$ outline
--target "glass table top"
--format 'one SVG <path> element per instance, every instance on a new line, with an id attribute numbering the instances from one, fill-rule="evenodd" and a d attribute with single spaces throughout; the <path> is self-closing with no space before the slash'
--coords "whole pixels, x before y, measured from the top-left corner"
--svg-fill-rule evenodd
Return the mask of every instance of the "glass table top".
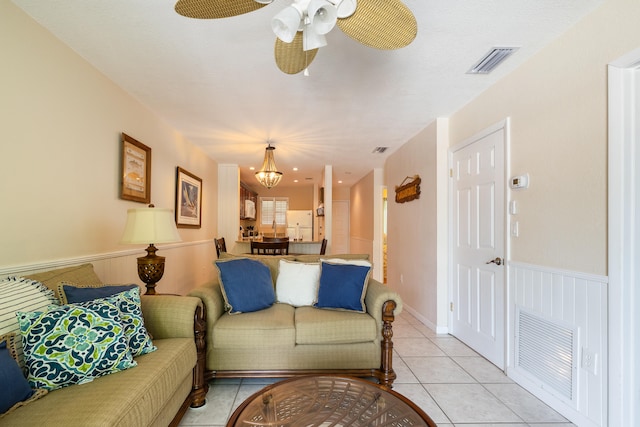
<path id="1" fill-rule="evenodd" d="M 392 426 L 396 427 L 413 426 L 436 426 L 430 417 L 407 398 L 391 390 L 387 390 L 376 384 L 359 378 L 336 376 L 305 376 L 282 381 L 266 387 L 250 397 L 238 407 L 228 422 L 227 427 L 236 426 L 256 426 L 271 427 L 275 426 L 300 427 L 373 427 Z"/>

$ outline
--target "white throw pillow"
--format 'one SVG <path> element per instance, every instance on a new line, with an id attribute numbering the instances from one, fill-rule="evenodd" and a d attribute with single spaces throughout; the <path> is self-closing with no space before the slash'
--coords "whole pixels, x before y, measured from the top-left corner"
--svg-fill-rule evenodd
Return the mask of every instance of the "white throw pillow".
<path id="1" fill-rule="evenodd" d="M 333 258 L 330 258 L 326 259 L 321 259 L 321 262 L 325 262 L 335 264 L 339 264 L 354 265 L 359 266 L 372 267 L 372 263 L 367 260 L 359 259 L 351 259 Z"/>
<path id="2" fill-rule="evenodd" d="M 303 306 L 311 306 L 316 303 L 317 299 L 320 275 L 320 263 L 303 263 L 284 260 L 279 260 L 279 270 L 276 285 L 276 292 L 277 302 L 286 303 L 296 307 Z"/>

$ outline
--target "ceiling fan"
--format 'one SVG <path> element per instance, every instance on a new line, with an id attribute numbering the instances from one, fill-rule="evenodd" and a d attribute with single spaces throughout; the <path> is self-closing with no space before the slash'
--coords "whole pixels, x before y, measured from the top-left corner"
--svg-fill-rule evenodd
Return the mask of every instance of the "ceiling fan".
<path id="1" fill-rule="evenodd" d="M 271 22 L 272 29 L 277 36 L 274 51 L 276 63 L 280 70 L 288 74 L 296 74 L 306 69 L 315 57 L 319 48 L 326 45 L 325 35 L 336 25 L 348 36 L 369 47 L 386 50 L 402 48 L 411 43 L 417 35 L 417 24 L 414 14 L 399 0 L 293 0 L 292 4 L 275 15 Z M 202 19 L 212 19 L 232 17 L 251 12 L 270 4 L 274 0 L 178 0 L 174 8 L 177 13 L 186 17 Z"/>

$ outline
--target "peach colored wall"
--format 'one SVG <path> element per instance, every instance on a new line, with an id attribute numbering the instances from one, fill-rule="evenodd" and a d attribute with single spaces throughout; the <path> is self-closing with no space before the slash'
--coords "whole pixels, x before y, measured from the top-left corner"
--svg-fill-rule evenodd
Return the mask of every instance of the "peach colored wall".
<path id="1" fill-rule="evenodd" d="M 0 196 L 3 201 L 0 223 L 2 239 L 0 250 L 0 267 L 20 265 L 135 249 L 131 246 L 119 245 L 128 209 L 144 205 L 119 199 L 120 151 L 120 133 L 125 132 L 152 148 L 152 171 L 151 188 L 152 202 L 159 207 L 174 208 L 176 167 L 180 166 L 203 179 L 202 229 L 179 229 L 183 242 L 194 242 L 212 238 L 216 234 L 217 214 L 217 164 L 173 129 L 44 29 L 10 2 L 0 2 L 0 79 L 4 82 L 0 102 L 3 141 L 0 145 L 0 158 L 4 159 L 0 172 Z M 187 283 L 194 280 L 187 271 L 182 276 Z M 135 263 L 130 268 L 135 272 Z"/>
<path id="2" fill-rule="evenodd" d="M 372 171 L 351 187 L 350 196 L 350 233 L 352 237 L 373 241 L 373 172 Z"/>
<path id="3" fill-rule="evenodd" d="M 350 200 L 351 188 L 339 185 L 338 186 L 334 186 L 332 192 L 332 196 L 333 200 Z"/>
<path id="4" fill-rule="evenodd" d="M 350 252 L 355 253 L 368 253 L 371 259 L 373 259 L 374 219 L 374 203 L 373 199 L 374 189 L 374 173 L 371 171 L 350 188 Z"/>
<path id="5" fill-rule="evenodd" d="M 437 325 L 437 312 L 436 308 L 437 294 L 436 278 L 437 273 L 436 242 L 436 160 L 437 126 L 434 122 L 392 154 L 387 160 L 385 166 L 385 182 L 388 189 L 388 220 L 387 237 L 388 285 L 400 293 L 407 308 L 424 322 L 434 329 Z M 420 198 L 409 202 L 395 203 L 395 187 L 400 185 L 405 178 L 417 174 L 421 176 L 421 191 Z"/>
<path id="6" fill-rule="evenodd" d="M 518 216 L 520 236 L 512 239 L 512 260 L 528 263 L 604 275 L 607 271 L 607 63 L 640 46 L 640 3 L 636 0 L 609 0 L 515 71 L 489 89 L 450 118 L 451 144 L 456 144 L 506 117 L 511 117 L 511 175 L 530 173 L 530 189 L 512 192 L 512 197 L 519 205 Z"/>

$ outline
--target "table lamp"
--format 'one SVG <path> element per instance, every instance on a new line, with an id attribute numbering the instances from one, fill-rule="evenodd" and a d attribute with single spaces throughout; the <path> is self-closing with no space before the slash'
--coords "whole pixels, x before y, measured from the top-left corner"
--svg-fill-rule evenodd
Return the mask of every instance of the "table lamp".
<path id="1" fill-rule="evenodd" d="M 163 277 L 165 262 L 165 257 L 157 256 L 155 244 L 177 242 L 181 241 L 174 219 L 173 211 L 169 209 L 156 208 L 152 204 L 145 208 L 129 209 L 127 213 L 127 220 L 124 232 L 120 244 L 148 244 L 146 256 L 137 258 L 138 270 L 139 277 L 146 285 L 147 290 L 145 294 L 150 295 L 156 294 L 155 288 L 157 282 Z"/>

